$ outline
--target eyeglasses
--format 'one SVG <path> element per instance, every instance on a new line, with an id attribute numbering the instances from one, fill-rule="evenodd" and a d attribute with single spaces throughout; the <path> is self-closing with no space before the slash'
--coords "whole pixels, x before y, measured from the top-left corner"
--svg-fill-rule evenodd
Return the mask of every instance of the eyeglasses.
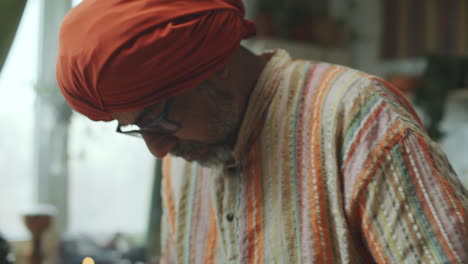
<path id="1" fill-rule="evenodd" d="M 168 120 L 168 116 L 173 99 L 171 98 L 166 101 L 162 111 L 160 115 L 156 118 L 148 122 L 144 126 L 136 125 L 144 120 L 145 116 L 149 114 L 153 109 L 151 108 L 144 111 L 136 121 L 135 124 L 124 125 L 118 124 L 116 132 L 124 134 L 138 137 L 142 137 L 142 134 L 149 134 L 163 136 L 171 135 L 177 132 L 180 128 L 180 124 L 174 121 Z"/>

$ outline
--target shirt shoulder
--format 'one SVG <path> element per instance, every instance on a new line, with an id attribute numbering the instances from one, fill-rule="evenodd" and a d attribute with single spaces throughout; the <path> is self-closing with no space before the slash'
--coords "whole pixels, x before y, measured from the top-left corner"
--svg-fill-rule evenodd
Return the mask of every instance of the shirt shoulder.
<path id="1" fill-rule="evenodd" d="M 383 126 L 391 121 L 398 121 L 400 125 L 413 130 L 423 135 L 427 134 L 420 118 L 412 105 L 402 92 L 391 84 L 379 77 L 371 75 L 349 68 L 341 66 L 334 66 L 339 73 L 334 75 L 328 86 L 324 92 L 326 95 L 322 104 L 327 113 L 333 113 L 337 120 L 343 123 L 336 126 L 342 128 L 345 133 L 350 129 L 357 128 L 356 124 L 380 125 Z"/>

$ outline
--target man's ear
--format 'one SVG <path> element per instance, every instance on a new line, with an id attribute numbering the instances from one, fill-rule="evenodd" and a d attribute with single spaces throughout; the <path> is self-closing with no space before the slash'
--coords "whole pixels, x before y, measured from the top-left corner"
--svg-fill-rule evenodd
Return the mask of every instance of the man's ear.
<path id="1" fill-rule="evenodd" d="M 228 65 L 224 65 L 224 66 L 213 74 L 208 80 L 210 83 L 216 87 L 224 87 L 226 86 L 226 82 L 231 76 L 230 68 Z"/>
<path id="2" fill-rule="evenodd" d="M 229 78 L 230 76 L 230 72 L 229 67 L 226 63 L 221 69 L 216 72 L 214 77 L 219 79 L 221 80 L 225 80 Z"/>

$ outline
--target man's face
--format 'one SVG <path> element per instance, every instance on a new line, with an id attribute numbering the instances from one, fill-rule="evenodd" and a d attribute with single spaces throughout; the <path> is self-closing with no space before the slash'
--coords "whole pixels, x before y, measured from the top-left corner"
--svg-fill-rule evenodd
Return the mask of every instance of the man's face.
<path id="1" fill-rule="evenodd" d="M 215 166 L 223 163 L 230 159 L 232 150 L 236 140 L 238 128 L 240 124 L 241 114 L 233 99 L 230 95 L 218 91 L 215 87 L 211 87 L 209 83 L 205 83 L 200 87 L 194 88 L 174 98 L 171 106 L 168 112 L 168 119 L 176 122 L 180 124 L 180 129 L 172 135 L 166 136 L 160 136 L 144 132 L 143 137 L 148 148 L 153 155 L 160 158 L 169 153 L 175 156 L 181 157 L 189 161 L 196 161 L 205 166 Z M 117 113 L 113 116 L 118 120 L 120 124 L 130 124 L 135 122 L 143 111 L 141 110 L 134 110 L 136 111 Z M 138 126 L 145 126 L 145 122 L 158 117 L 163 110 L 164 103 L 160 103 L 150 108 L 149 112 Z"/>

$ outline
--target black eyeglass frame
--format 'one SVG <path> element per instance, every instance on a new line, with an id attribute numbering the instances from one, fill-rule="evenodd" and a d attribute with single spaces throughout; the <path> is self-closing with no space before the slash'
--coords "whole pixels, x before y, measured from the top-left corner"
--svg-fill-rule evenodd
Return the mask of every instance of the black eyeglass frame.
<path id="1" fill-rule="evenodd" d="M 119 123 L 117 126 L 116 131 L 118 133 L 134 136 L 140 137 L 144 134 L 149 134 L 163 136 L 172 135 L 176 133 L 180 130 L 181 125 L 177 122 L 168 119 L 168 117 L 173 100 L 172 98 L 166 100 L 164 105 L 163 110 L 160 115 L 156 118 L 148 122 L 148 123 L 141 127 L 137 125 L 140 129 L 136 130 L 124 131 L 120 128 L 123 126 Z M 167 132 L 158 132 L 152 131 L 158 123 L 162 123 L 163 122 L 175 128 L 169 130 L 161 125 L 162 130 L 167 130 Z M 149 108 L 143 112 L 134 123 L 137 124 L 142 121 L 147 114 L 153 110 L 152 108 Z"/>

